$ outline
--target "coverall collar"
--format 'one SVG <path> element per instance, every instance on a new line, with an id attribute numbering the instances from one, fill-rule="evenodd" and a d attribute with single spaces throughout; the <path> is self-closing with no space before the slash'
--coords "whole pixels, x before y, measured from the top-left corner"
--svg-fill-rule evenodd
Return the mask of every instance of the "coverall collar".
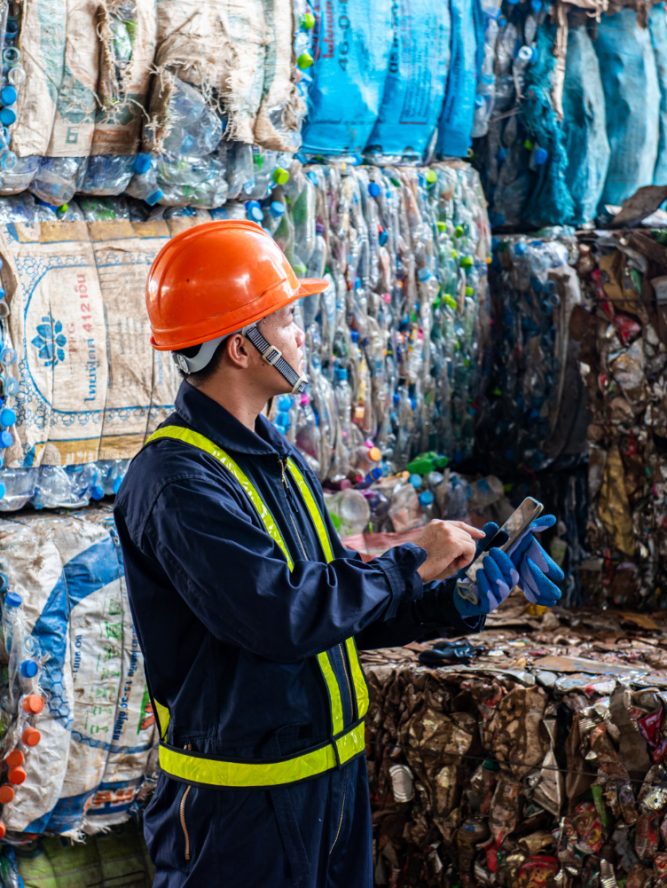
<path id="1" fill-rule="evenodd" d="M 181 384 L 175 402 L 175 411 L 185 423 L 211 440 L 225 450 L 255 455 L 265 455 L 285 457 L 288 453 L 285 439 L 269 420 L 261 413 L 258 418 L 256 427 L 259 433 L 250 430 L 221 405 L 184 380 Z"/>

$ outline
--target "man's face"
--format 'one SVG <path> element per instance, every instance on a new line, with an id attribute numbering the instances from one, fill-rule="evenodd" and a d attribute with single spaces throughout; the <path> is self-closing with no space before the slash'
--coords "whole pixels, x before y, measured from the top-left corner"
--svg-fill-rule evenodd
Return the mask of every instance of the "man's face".
<path id="1" fill-rule="evenodd" d="M 281 351 L 286 361 L 300 374 L 303 370 L 305 359 L 303 347 L 305 342 L 305 333 L 295 321 L 294 312 L 294 303 L 281 309 L 260 321 L 258 327 L 269 343 Z M 272 381 L 276 383 L 276 394 L 286 393 L 291 390 L 288 384 L 274 368 L 266 367 L 273 374 Z"/>

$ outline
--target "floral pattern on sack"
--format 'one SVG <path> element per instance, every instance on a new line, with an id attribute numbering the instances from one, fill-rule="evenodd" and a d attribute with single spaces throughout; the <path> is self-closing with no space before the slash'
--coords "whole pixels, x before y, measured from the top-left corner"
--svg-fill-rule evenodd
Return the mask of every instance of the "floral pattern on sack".
<path id="1" fill-rule="evenodd" d="M 54 367 L 65 360 L 65 353 L 64 348 L 68 340 L 62 332 L 63 328 L 61 321 L 55 321 L 50 315 L 42 316 L 42 322 L 36 326 L 37 335 L 30 341 L 38 350 L 39 358 L 43 360 L 46 367 Z"/>

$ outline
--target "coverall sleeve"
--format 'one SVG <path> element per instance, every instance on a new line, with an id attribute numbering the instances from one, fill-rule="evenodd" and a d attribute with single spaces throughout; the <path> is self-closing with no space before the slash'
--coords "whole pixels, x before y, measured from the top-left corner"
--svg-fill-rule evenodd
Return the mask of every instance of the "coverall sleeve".
<path id="1" fill-rule="evenodd" d="M 225 507 L 221 508 L 219 483 L 185 480 L 170 482 L 157 497 L 144 530 L 142 548 L 155 557 L 189 607 L 216 637 L 278 662 L 293 662 L 325 650 L 377 621 L 394 619 L 402 603 L 421 593 L 421 584 L 416 569 L 426 557 L 423 548 L 409 544 L 399 547 L 368 564 L 338 543 L 337 557 L 329 565 L 318 561 L 297 560 L 291 573 L 284 554 L 262 526 L 232 497 L 225 497 Z"/>
<path id="2" fill-rule="evenodd" d="M 393 616 L 375 621 L 363 628 L 356 636 L 357 646 L 361 649 L 373 649 L 400 646 L 414 642 L 478 632 L 484 628 L 485 620 L 484 616 L 463 618 L 459 615 L 453 602 L 454 581 L 439 581 L 423 584 L 417 570 L 420 562 L 414 568 L 413 593 L 401 602 Z M 361 560 L 358 554 L 344 546 L 332 522 L 324 503 L 319 484 L 308 467 L 301 463 L 302 469 L 309 474 L 312 488 L 317 492 L 319 502 L 336 558 L 355 558 Z M 438 596 L 442 617 L 439 623 L 425 623 L 419 618 L 414 605 L 422 597 Z"/>

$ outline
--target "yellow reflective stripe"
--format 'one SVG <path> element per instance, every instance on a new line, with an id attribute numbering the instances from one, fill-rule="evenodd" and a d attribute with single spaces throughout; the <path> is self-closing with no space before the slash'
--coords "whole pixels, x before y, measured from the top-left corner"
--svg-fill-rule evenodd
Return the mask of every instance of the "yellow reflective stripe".
<path id="1" fill-rule="evenodd" d="M 326 652 L 322 652 L 317 655 L 317 659 L 329 691 L 331 706 L 332 734 L 335 735 L 341 732 L 344 726 L 343 715 L 342 701 L 338 683 L 335 677 L 330 661 Z"/>
<path id="2" fill-rule="evenodd" d="M 346 646 L 351 669 L 355 692 L 357 707 L 357 713 L 359 718 L 363 718 L 367 713 L 369 706 L 369 698 L 368 687 L 359 659 L 354 637 L 351 637 L 346 640 Z"/>
<path id="3" fill-rule="evenodd" d="M 170 714 L 168 708 L 158 702 L 157 700 L 153 699 L 152 701 L 155 711 L 155 715 L 160 735 L 160 740 L 164 740 L 167 735 L 170 718 Z"/>
<path id="4" fill-rule="evenodd" d="M 271 513 L 252 483 L 234 460 L 221 448 L 204 436 L 192 430 L 176 426 L 168 426 L 157 430 L 147 439 L 146 444 L 162 438 L 170 438 L 182 441 L 203 450 L 218 459 L 222 464 L 237 480 L 250 500 L 268 533 L 281 549 L 288 563 L 289 571 L 293 570 L 294 564 L 284 539 Z"/>
<path id="5" fill-rule="evenodd" d="M 333 742 L 321 748 L 277 762 L 263 763 L 247 763 L 231 762 L 192 754 L 186 751 L 163 745 L 159 749 L 159 766 L 168 775 L 192 783 L 229 787 L 256 787 L 273 786 L 296 782 L 323 773 L 349 761 L 365 749 L 364 724 L 360 723 Z"/>
<path id="6" fill-rule="evenodd" d="M 289 458 L 287 462 L 288 468 L 297 485 L 315 528 L 324 554 L 327 562 L 332 561 L 334 557 L 328 533 L 315 499 L 303 475 L 293 460 Z M 353 680 L 358 716 L 362 717 L 366 714 L 369 704 L 368 687 L 359 660 L 354 637 L 346 639 L 346 646 Z"/>
<path id="7" fill-rule="evenodd" d="M 288 458 L 287 465 L 290 472 L 295 481 L 309 513 L 317 534 L 327 564 L 334 559 L 334 555 L 326 527 L 313 495 L 305 479 L 292 458 Z"/>

